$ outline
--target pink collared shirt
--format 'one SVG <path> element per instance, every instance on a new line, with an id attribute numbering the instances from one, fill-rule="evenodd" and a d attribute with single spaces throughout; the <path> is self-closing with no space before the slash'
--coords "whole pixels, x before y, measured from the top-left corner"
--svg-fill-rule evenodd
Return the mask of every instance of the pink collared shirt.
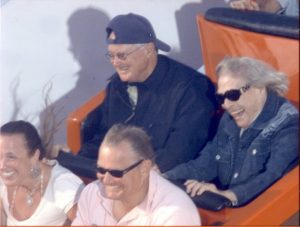
<path id="1" fill-rule="evenodd" d="M 112 200 L 103 197 L 100 192 L 101 183 L 99 181 L 95 181 L 86 186 L 79 199 L 77 215 L 72 225 L 101 225 L 115 225 L 113 226 L 122 225 L 120 226 L 133 225 L 138 226 L 167 225 L 171 226 L 178 225 L 201 225 L 199 214 L 197 209 L 192 201 L 186 193 L 152 170 L 150 173 L 150 181 L 148 194 L 144 201 L 129 212 L 118 221 L 114 217 L 112 214 Z"/>

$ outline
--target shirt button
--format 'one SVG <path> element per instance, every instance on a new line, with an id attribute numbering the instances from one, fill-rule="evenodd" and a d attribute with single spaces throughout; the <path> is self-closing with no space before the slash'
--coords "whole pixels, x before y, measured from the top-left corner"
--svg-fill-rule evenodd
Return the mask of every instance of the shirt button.
<path id="1" fill-rule="evenodd" d="M 235 178 L 236 179 L 239 175 L 240 174 L 236 172 L 235 174 L 234 172 L 233 178 Z"/>
<path id="2" fill-rule="evenodd" d="M 252 155 L 256 155 L 257 151 L 258 150 L 254 149 L 252 151 Z"/>
<path id="3" fill-rule="evenodd" d="M 215 159 L 216 157 L 216 160 L 218 160 L 222 157 L 220 155 L 216 155 Z"/>

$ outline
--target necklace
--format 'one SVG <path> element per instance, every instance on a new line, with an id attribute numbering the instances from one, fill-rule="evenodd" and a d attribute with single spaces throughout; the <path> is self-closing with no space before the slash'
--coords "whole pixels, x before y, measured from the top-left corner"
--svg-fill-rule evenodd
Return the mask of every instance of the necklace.
<path id="1" fill-rule="evenodd" d="M 40 178 L 40 182 L 39 182 L 35 185 L 37 186 L 34 186 L 32 190 L 27 189 L 26 202 L 29 207 L 31 207 L 33 203 L 33 197 L 36 191 L 39 189 L 38 184 L 40 183 L 40 191 L 42 196 L 43 194 L 43 173 L 42 173 Z"/>
<path id="2" fill-rule="evenodd" d="M 40 178 L 40 180 L 35 186 L 32 190 L 27 189 L 26 202 L 26 203 L 30 208 L 33 204 L 33 197 L 36 192 L 37 192 L 39 188 L 41 193 L 41 197 L 43 196 L 44 186 L 44 176 L 43 171 Z M 16 186 L 15 190 L 14 190 L 10 207 L 10 212 L 13 213 L 13 210 L 15 206 L 15 201 L 17 192 L 19 188 L 19 186 Z M 40 185 L 40 187 L 37 186 Z"/>
<path id="3" fill-rule="evenodd" d="M 16 193 L 19 186 L 16 186 L 15 190 L 14 190 L 11 203 L 9 209 L 11 213 L 12 215 L 13 213 L 13 211 L 15 203 Z"/>

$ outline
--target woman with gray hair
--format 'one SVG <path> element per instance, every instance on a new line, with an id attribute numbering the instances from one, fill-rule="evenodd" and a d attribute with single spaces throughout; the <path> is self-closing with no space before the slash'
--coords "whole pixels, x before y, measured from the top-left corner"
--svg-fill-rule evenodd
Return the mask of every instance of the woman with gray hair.
<path id="1" fill-rule="evenodd" d="M 217 97 L 225 112 L 220 121 L 215 138 L 201 152 L 198 158 L 187 163 L 182 164 L 164 174 L 171 180 L 185 180 L 186 191 L 193 197 L 200 195 L 205 191 L 210 191 L 226 197 L 230 200 L 233 206 L 239 206 L 248 203 L 286 173 L 298 160 L 298 146 L 299 114 L 297 109 L 287 100 L 282 96 L 288 89 L 287 77 L 283 73 L 277 72 L 264 62 L 247 57 L 227 57 L 220 62 L 216 68 L 218 83 Z"/>

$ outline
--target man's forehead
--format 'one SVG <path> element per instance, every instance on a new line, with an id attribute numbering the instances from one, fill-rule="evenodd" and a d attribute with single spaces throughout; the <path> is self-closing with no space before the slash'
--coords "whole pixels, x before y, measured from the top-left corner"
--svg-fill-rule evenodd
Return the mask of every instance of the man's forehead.
<path id="1" fill-rule="evenodd" d="M 129 50 L 130 50 L 131 47 L 132 49 L 135 44 L 109 44 L 108 47 L 108 51 L 113 52 L 125 52 Z"/>
<path id="2" fill-rule="evenodd" d="M 100 160 L 105 160 L 109 159 L 112 160 L 112 159 L 116 160 L 120 160 L 120 161 L 129 159 L 130 160 L 135 158 L 137 156 L 136 155 L 131 145 L 126 141 L 123 141 L 117 144 L 102 144 L 100 148 L 99 159 Z"/>
<path id="3" fill-rule="evenodd" d="M 105 157 L 101 155 L 99 155 L 99 157 L 97 161 L 97 166 L 98 166 L 109 169 L 124 169 L 131 165 L 138 160 L 137 159 L 136 157 L 129 156 L 125 154 L 127 153 L 123 153 L 123 154 L 118 156 L 114 155 L 107 156 Z"/>

